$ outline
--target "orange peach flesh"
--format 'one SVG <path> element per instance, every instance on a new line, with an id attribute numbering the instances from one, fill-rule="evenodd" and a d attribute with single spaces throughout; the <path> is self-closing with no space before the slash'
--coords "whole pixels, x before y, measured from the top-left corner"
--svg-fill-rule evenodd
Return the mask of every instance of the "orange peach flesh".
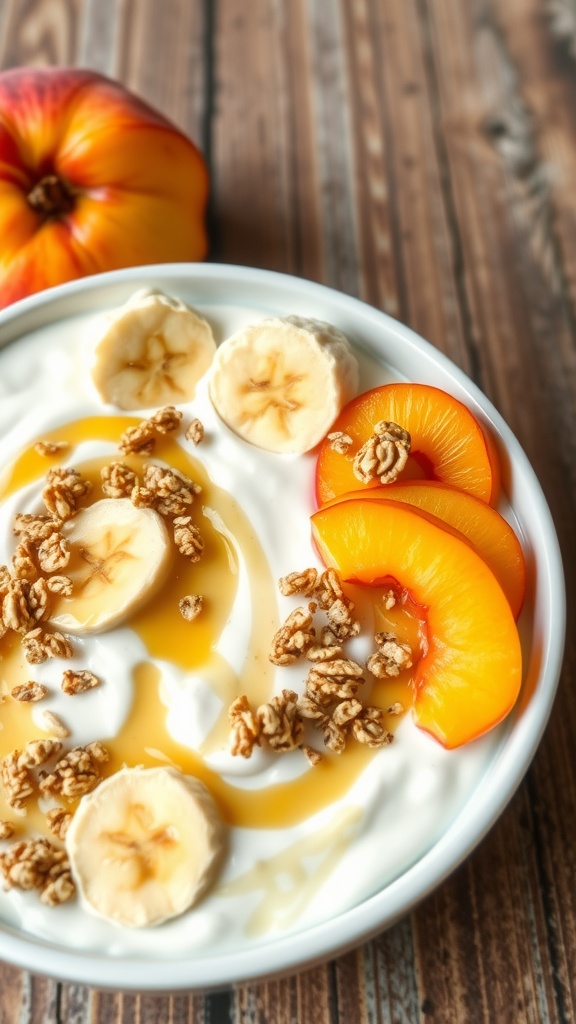
<path id="1" fill-rule="evenodd" d="M 400 501 L 432 513 L 445 523 L 461 532 L 493 571 L 508 599 L 515 618 L 519 616 L 524 598 L 526 582 L 525 560 L 520 543 L 512 527 L 495 509 L 476 497 L 458 489 L 436 481 L 413 480 L 372 488 L 366 494 L 353 491 L 340 495 L 327 504 L 366 497 L 371 500 L 389 500 Z"/>
<path id="2" fill-rule="evenodd" d="M 389 576 L 409 591 L 412 602 L 421 607 L 427 623 L 428 646 L 417 664 L 413 679 L 415 695 L 413 712 L 416 724 L 451 749 L 477 738 L 502 721 L 515 704 L 520 689 L 522 669 L 520 641 L 510 606 L 493 573 L 471 546 L 417 510 L 401 503 L 359 499 L 342 502 L 320 510 L 312 516 L 312 534 L 325 564 L 335 567 L 344 581 L 371 584 Z"/>
<path id="3" fill-rule="evenodd" d="M 395 422 L 411 434 L 411 456 L 401 478 L 422 477 L 450 484 L 475 495 L 482 500 L 492 502 L 496 499 L 499 485 L 498 460 L 492 444 L 471 412 L 459 401 L 441 389 L 420 384 L 396 383 L 376 388 L 361 395 L 346 406 L 332 427 L 332 431 L 341 431 L 351 437 L 353 443 L 345 454 L 335 451 L 326 438 L 319 450 L 316 475 L 316 495 L 319 506 L 345 492 L 356 490 L 366 493 L 368 488 L 378 485 L 378 479 L 363 485 L 353 473 L 353 461 L 357 451 L 373 432 L 375 424 L 382 420 Z"/>

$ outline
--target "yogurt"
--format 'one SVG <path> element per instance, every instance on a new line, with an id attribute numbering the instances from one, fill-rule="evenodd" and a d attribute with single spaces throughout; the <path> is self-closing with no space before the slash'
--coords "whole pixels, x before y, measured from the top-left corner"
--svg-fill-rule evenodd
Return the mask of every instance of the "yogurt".
<path id="1" fill-rule="evenodd" d="M 116 957 L 132 955 L 152 959 L 215 954 L 259 945 L 318 924 L 362 902 L 414 865 L 439 839 L 480 784 L 500 740 L 498 730 L 457 751 L 447 751 L 415 727 L 409 713 L 398 723 L 392 744 L 375 753 L 351 742 L 340 757 L 328 757 L 317 767 L 310 766 L 300 751 L 280 756 L 257 748 L 250 759 L 230 755 L 226 710 L 237 694 L 246 693 L 253 708 L 286 687 L 302 693 L 307 665 L 274 668 L 268 660 L 271 639 L 280 622 L 303 600 L 279 595 L 278 577 L 319 563 L 310 543 L 314 456 L 276 456 L 246 444 L 223 425 L 213 410 L 204 378 L 192 403 L 180 405 L 185 421 L 197 416 L 204 424 L 205 440 L 196 448 L 178 438 L 178 457 L 203 487 L 199 500 L 213 558 L 198 567 L 197 589 L 209 594 L 210 615 L 200 641 L 187 646 L 180 633 L 197 627 L 174 616 L 160 621 L 159 602 L 128 623 L 105 634 L 74 639 L 74 656 L 63 667 L 91 669 L 103 682 L 95 691 L 70 698 L 59 689 L 63 663 L 54 659 L 28 668 L 30 677 L 46 686 L 49 695 L 31 710 L 6 699 L 0 705 L 0 755 L 10 752 L 28 727 L 37 736 L 45 709 L 59 716 L 69 728 L 71 746 L 101 740 L 112 752 L 112 765 L 173 763 L 204 778 L 222 808 L 230 829 L 227 858 L 213 887 L 195 908 L 157 929 L 127 930 L 94 916 L 79 900 L 54 908 L 43 907 L 35 894 L 13 890 L 0 894 L 0 922 L 24 934 L 56 944 Z M 0 435 L 3 441 L 0 474 L 0 564 L 9 564 L 15 543 L 11 524 L 16 511 L 37 511 L 47 463 L 29 453 L 37 439 L 64 438 L 72 444 L 58 462 L 83 469 L 119 457 L 116 439 L 130 421 L 98 398 L 89 376 L 93 320 L 76 317 L 34 332 L 0 351 Z M 254 309 L 209 305 L 198 310 L 212 325 L 218 342 L 262 315 Z M 362 382 L 373 386 L 391 379 L 390 369 L 358 351 Z M 363 635 L 349 644 L 349 655 L 361 660 L 370 652 L 371 611 L 359 604 Z M 5 697 L 17 680 L 0 640 L 0 682 Z M 309 739 L 320 750 L 319 733 Z M 370 702 L 369 683 L 361 696 Z M 0 803 L 0 819 L 10 816 Z"/>

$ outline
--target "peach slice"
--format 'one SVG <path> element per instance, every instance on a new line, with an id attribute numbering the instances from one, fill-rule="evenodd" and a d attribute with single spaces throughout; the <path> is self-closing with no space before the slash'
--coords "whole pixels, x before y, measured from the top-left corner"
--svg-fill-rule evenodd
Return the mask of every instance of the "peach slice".
<path id="1" fill-rule="evenodd" d="M 335 568 L 345 582 L 372 584 L 390 577 L 406 590 L 413 604 L 420 607 L 426 622 L 427 644 L 412 676 L 415 693 L 413 712 L 417 725 L 450 749 L 476 739 L 503 720 L 516 703 L 521 683 L 522 665 L 519 635 L 508 601 L 490 568 L 467 542 L 441 526 L 438 520 L 406 504 L 357 498 L 331 505 L 312 515 L 312 534 L 324 563 Z"/>
<path id="2" fill-rule="evenodd" d="M 499 477 L 497 456 L 490 439 L 484 433 L 478 421 L 465 405 L 443 390 L 423 384 L 393 383 L 370 390 L 348 403 L 333 425 L 332 431 L 341 431 L 350 436 L 352 444 L 345 454 L 335 451 L 326 438 L 319 449 L 316 473 L 316 495 L 319 506 L 344 492 L 378 486 L 378 479 L 363 485 L 353 473 L 353 462 L 355 454 L 373 432 L 375 424 L 382 420 L 395 422 L 411 434 L 411 455 L 400 477 L 419 476 L 447 483 L 473 494 L 487 502 L 494 501 L 498 492 Z"/>
<path id="3" fill-rule="evenodd" d="M 435 481 L 413 480 L 404 482 L 400 481 L 384 486 L 372 488 L 364 496 L 353 490 L 334 499 L 329 504 L 365 496 L 366 500 L 389 500 L 400 501 L 427 511 L 461 533 L 472 545 L 492 570 L 507 597 L 515 619 L 519 616 L 524 598 L 526 582 L 525 561 L 521 545 L 513 529 L 500 513 L 483 501 L 468 493 L 451 486 Z"/>

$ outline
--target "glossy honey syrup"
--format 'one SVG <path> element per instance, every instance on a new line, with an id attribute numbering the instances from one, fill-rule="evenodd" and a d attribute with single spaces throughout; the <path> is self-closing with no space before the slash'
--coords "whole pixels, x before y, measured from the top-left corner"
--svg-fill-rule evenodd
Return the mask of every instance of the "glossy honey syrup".
<path id="1" fill-rule="evenodd" d="M 248 519 L 232 496 L 212 483 L 201 463 L 170 436 L 159 437 L 149 461 L 163 463 L 187 475 L 202 488 L 190 512 L 206 543 L 201 559 L 195 564 L 176 553 L 173 571 L 160 593 L 125 623 L 139 635 L 149 655 L 133 669 L 133 704 L 120 730 L 113 736 L 93 736 L 105 744 L 111 756 L 106 768 L 107 775 L 123 766 L 171 764 L 206 781 L 227 823 L 248 828 L 281 828 L 296 824 L 343 796 L 370 761 L 373 751 L 352 742 L 341 756 L 326 754 L 318 766 L 304 770 L 298 778 L 259 788 L 246 788 L 223 778 L 211 768 L 206 758 L 214 751 L 227 749 L 229 729 L 227 709 L 236 696 L 245 693 L 253 708 L 269 699 L 273 691 L 273 668 L 268 657 L 272 636 L 278 627 L 277 588 L 257 536 Z M 174 663 L 185 671 L 201 673 L 222 702 L 220 716 L 200 746 L 194 750 L 176 741 L 167 729 L 161 667 L 162 660 Z M 70 448 L 48 458 L 35 452 L 34 441 L 0 477 L 0 502 L 31 482 L 41 481 L 50 467 L 69 459 L 75 447 L 86 440 L 116 443 L 127 428 L 140 422 L 131 416 L 86 417 L 44 434 L 42 440 L 69 442 Z M 34 666 L 28 665 L 13 633 L 0 640 L 0 756 L 22 747 L 30 739 L 47 735 L 34 723 L 31 706 L 14 700 L 9 694 L 14 685 L 33 678 Z M 235 671 L 217 644 L 237 598 L 240 557 L 244 562 L 248 574 L 252 620 L 250 634 L 240 671 Z M 104 496 L 99 482 L 102 466 L 118 459 L 140 472 L 146 461 L 143 457 L 116 452 L 106 457 L 71 464 L 94 484 L 91 493 L 79 503 L 90 503 Z M 385 708 L 396 701 L 410 702 L 407 680 L 404 676 L 394 683 L 377 684 L 370 701 Z M 187 594 L 202 594 L 202 613 L 190 623 L 181 616 L 177 602 Z M 42 817 L 31 808 L 26 825 L 42 829 Z M 0 820 L 16 819 L 0 796 Z M 114 679 L 102 679 L 102 686 L 114 686 Z M 383 612 L 379 628 L 385 628 L 388 620 Z"/>

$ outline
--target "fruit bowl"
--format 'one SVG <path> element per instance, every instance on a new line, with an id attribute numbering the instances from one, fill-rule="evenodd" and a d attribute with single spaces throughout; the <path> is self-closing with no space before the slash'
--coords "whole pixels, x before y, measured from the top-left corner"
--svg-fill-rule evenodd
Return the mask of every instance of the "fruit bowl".
<path id="1" fill-rule="evenodd" d="M 470 744 L 465 755 L 439 749 L 428 736 L 416 740 L 426 766 L 422 776 L 414 777 L 414 790 L 439 767 L 450 793 L 449 809 L 436 827 L 423 814 L 416 839 L 409 839 L 423 794 L 386 793 L 390 811 L 375 813 L 372 833 L 346 848 L 332 875 L 320 864 L 320 887 L 326 883 L 322 870 L 347 896 L 337 902 L 322 900 L 323 912 L 316 912 L 312 891 L 309 908 L 291 919 L 286 905 L 303 906 L 309 890 L 298 891 L 297 872 L 279 871 L 276 883 L 291 896 L 271 931 L 253 931 L 245 942 L 241 926 L 227 936 L 218 917 L 182 917 L 176 927 L 161 925 L 145 934 L 97 925 L 92 938 L 85 937 L 65 907 L 52 910 L 54 923 L 47 924 L 42 910 L 28 908 L 27 895 L 0 906 L 0 958 L 29 970 L 76 982 L 114 989 L 164 991 L 206 989 L 284 974 L 340 954 L 390 926 L 432 891 L 467 857 L 501 814 L 526 772 L 546 725 L 558 681 L 563 653 L 565 618 L 563 573 L 555 529 L 536 476 L 514 435 L 478 388 L 442 354 L 397 321 L 357 300 L 313 283 L 271 272 L 233 266 L 182 264 L 136 268 L 104 274 L 55 288 L 18 303 L 0 314 L 0 380 L 8 381 L 0 403 L 0 427 L 7 451 L 0 474 L 21 444 L 19 428 L 20 416 L 26 441 L 37 432 L 35 403 L 56 408 L 63 369 L 57 339 L 85 332 L 95 318 L 127 301 L 139 289 L 159 289 L 195 307 L 212 325 L 217 341 L 257 319 L 282 316 L 312 317 L 333 324 L 351 340 L 359 357 L 361 391 L 390 381 L 415 381 L 445 390 L 466 405 L 490 435 L 498 451 L 503 483 L 501 510 L 521 539 L 527 566 L 527 586 L 519 627 L 525 659 L 521 696 L 510 716 L 487 736 Z M 260 496 L 278 509 L 277 522 L 261 522 L 262 545 L 276 552 L 283 572 L 296 566 L 283 563 L 286 528 L 282 505 L 283 483 L 293 472 L 293 457 L 266 454 L 247 461 L 241 482 L 247 493 L 247 514 L 257 526 Z M 314 511 L 314 454 L 305 457 L 299 481 L 302 517 L 291 526 L 301 540 L 309 537 L 309 515 Z M 238 440 L 223 427 L 222 449 L 207 447 L 207 460 L 218 459 L 220 450 L 229 461 L 216 482 L 232 493 L 238 488 Z M 265 820 L 258 831 L 240 829 L 240 856 L 257 858 L 260 843 L 269 841 L 281 853 L 281 830 Z M 382 877 L 366 867 L 376 859 L 384 829 L 399 828 L 399 852 Z M 22 407 L 11 391 L 11 374 L 16 381 L 20 358 L 30 367 L 30 390 L 22 389 Z M 221 899 L 239 898 L 228 876 Z M 81 377 L 84 348 L 77 350 L 76 374 Z M 186 947 L 192 927 L 200 936 L 195 946 Z M 377 790 L 377 780 L 366 774 L 365 788 Z M 353 877 L 366 873 L 367 883 L 354 887 Z M 354 820 L 350 816 L 340 821 L 343 835 Z M 67 946 L 64 935 L 75 934 L 75 947 Z M 352 799 L 361 801 L 357 784 Z M 75 403 L 81 415 L 82 394 Z M 233 494 L 243 505 L 244 493 Z"/>

